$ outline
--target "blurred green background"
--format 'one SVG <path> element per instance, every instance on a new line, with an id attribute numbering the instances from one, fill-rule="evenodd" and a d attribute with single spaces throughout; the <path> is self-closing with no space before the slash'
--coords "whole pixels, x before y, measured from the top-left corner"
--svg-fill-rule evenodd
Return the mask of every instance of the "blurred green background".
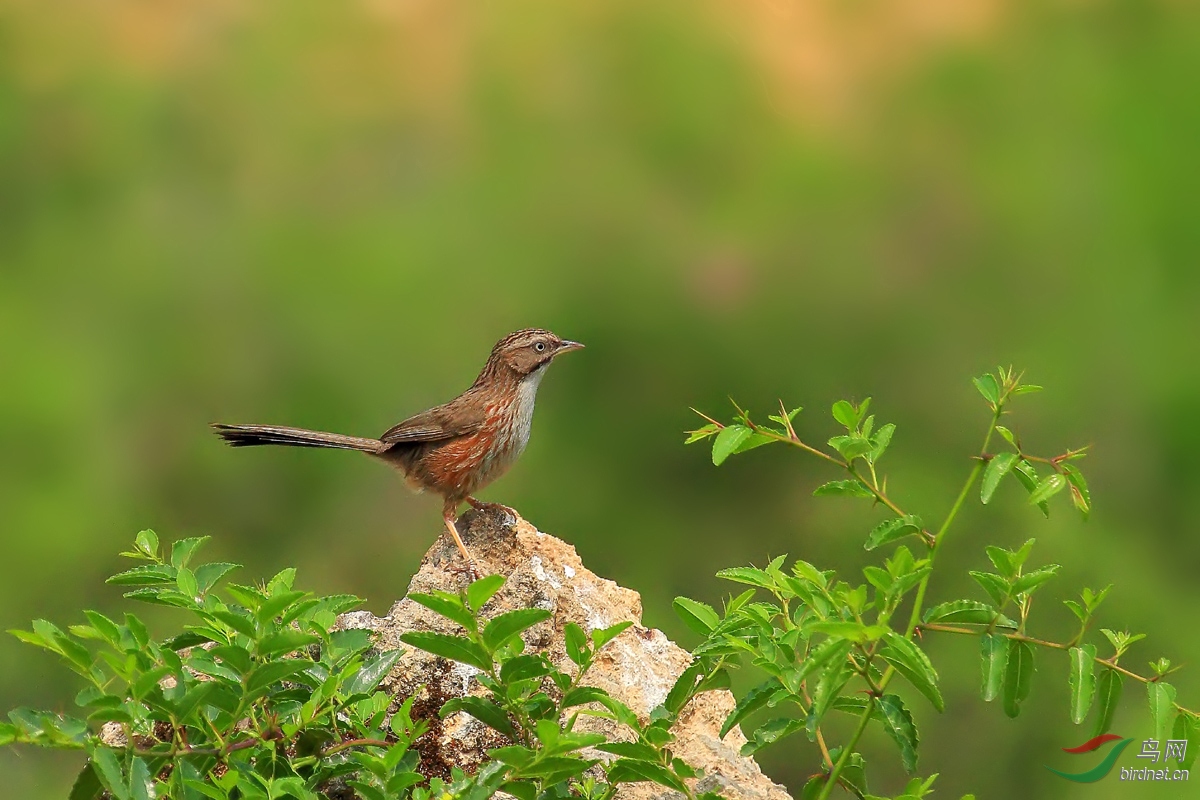
<path id="1" fill-rule="evenodd" d="M 119 612 L 125 603 L 102 579 L 123 566 L 115 554 L 144 526 L 168 538 L 211 534 L 207 556 L 244 563 L 246 581 L 294 564 L 308 589 L 358 593 L 383 614 L 441 528 L 436 500 L 409 494 L 391 472 L 352 454 L 224 448 L 205 428 L 210 421 L 274 422 L 369 435 L 468 386 L 496 338 L 520 326 L 546 326 L 589 347 L 559 363 L 543 386 L 531 445 L 516 469 L 484 493 L 575 544 L 591 569 L 643 593 L 646 622 L 694 644 L 669 607 L 677 593 L 717 602 L 729 589 L 713 572 L 786 552 L 854 576 L 865 561 L 860 542 L 879 515 L 859 503 L 810 496 L 829 470 L 799 453 L 764 448 L 714 470 L 704 449 L 681 446 L 692 405 L 724 416 L 728 394 L 765 416 L 780 398 L 808 407 L 797 427 L 815 442 L 834 433 L 827 409 L 835 398 L 874 396 L 873 411 L 900 426 L 886 462 L 894 497 L 931 520 L 945 513 L 982 434 L 987 415 L 968 378 L 1010 361 L 1049 391 L 1020 400 L 1012 426 L 1046 455 L 1087 442 L 1096 513 L 1084 525 L 1061 498 L 1046 522 L 1007 484 L 987 512 L 972 501 L 947 548 L 930 600 L 979 595 L 964 572 L 985 565 L 982 544 L 1038 538 L 1033 562 L 1066 565 L 1041 596 L 1036 632 L 1069 638 L 1070 620 L 1058 600 L 1114 581 L 1100 624 L 1150 633 L 1127 658 L 1134 668 L 1157 656 L 1199 664 L 1200 468 L 1200 268 L 1200 16 L 1194 3 L 1142 0 L 819 0 L 815 3 L 611 0 L 451 3 L 428 0 L 53 3 L 7 0 L 0 2 L 0 400 L 0 630 L 26 625 L 34 615 L 73 623 L 81 606 Z M 1197 788 L 1067 784 L 1041 766 L 1078 767 L 1059 751 L 1092 735 L 1068 722 L 1065 658 L 1042 652 L 1030 703 L 1016 722 L 979 700 L 975 642 L 926 639 L 945 682 L 946 715 L 919 705 L 923 773 L 940 772 L 939 797 L 1113 798 L 1194 796 Z M 0 704 L 70 708 L 75 682 L 50 656 L 0 637 Z M 4 797 L 63 798 L 80 761 L 77 756 L 0 749 Z M 797 792 L 819 755 L 799 736 L 761 758 L 768 773 Z M 1130 685 L 1114 729 L 1138 740 L 1151 734 L 1143 691 Z M 876 792 L 902 785 L 890 741 L 869 734 Z M 1196 668 L 1173 677 L 1185 705 L 1200 706 Z"/>

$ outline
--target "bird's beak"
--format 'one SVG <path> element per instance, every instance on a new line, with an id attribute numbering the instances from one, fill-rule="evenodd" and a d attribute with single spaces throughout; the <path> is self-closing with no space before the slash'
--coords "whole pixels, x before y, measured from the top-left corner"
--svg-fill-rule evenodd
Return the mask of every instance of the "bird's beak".
<path id="1" fill-rule="evenodd" d="M 559 343 L 556 354 L 585 348 L 583 344 L 574 341 L 564 340 Z"/>

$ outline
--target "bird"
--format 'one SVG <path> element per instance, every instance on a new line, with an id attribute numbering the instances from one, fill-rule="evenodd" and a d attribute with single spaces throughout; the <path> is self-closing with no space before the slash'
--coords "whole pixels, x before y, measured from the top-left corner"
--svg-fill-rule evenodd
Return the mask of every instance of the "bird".
<path id="1" fill-rule="evenodd" d="M 548 366 L 561 354 L 584 348 L 579 342 L 563 339 L 546 329 L 532 328 L 514 331 L 497 342 L 473 385 L 452 400 L 409 417 L 388 429 L 378 439 L 274 425 L 212 423 L 215 433 L 233 447 L 272 445 L 350 450 L 362 452 L 399 470 L 410 488 L 439 495 L 443 500 L 443 521 L 471 573 L 482 576 L 458 533 L 456 510 L 464 501 L 477 509 L 495 507 L 511 512 L 507 507 L 480 501 L 473 495 L 499 477 L 520 457 L 528 442 L 537 391 Z"/>

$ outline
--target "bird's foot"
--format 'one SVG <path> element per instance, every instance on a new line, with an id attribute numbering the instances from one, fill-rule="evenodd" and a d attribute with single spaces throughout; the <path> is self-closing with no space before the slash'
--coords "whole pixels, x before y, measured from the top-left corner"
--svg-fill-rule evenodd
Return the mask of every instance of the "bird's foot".
<path id="1" fill-rule="evenodd" d="M 481 501 L 473 497 L 468 497 L 466 500 L 473 509 L 478 511 L 487 510 L 498 510 L 512 517 L 514 522 L 521 518 L 518 512 L 514 509 L 508 506 L 498 503 Z"/>
<path id="2" fill-rule="evenodd" d="M 467 576 L 471 582 L 482 579 L 485 575 L 473 560 L 467 561 L 459 561 L 457 559 L 447 567 L 448 571 L 455 574 L 463 574 Z"/>

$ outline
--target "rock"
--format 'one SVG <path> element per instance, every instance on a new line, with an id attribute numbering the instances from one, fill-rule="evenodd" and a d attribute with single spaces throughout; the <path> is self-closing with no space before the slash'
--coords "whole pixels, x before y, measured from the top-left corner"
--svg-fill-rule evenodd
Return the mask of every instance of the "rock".
<path id="1" fill-rule="evenodd" d="M 644 719 L 661 702 L 691 659 L 688 653 L 667 639 L 662 632 L 641 626 L 641 596 L 585 569 L 573 547 L 497 507 L 468 512 L 459 522 L 460 533 L 484 574 L 504 574 L 507 583 L 484 607 L 484 618 L 518 608 L 536 607 L 550 610 L 554 616 L 524 633 L 527 647 L 545 652 L 558 669 L 574 672 L 563 648 L 563 628 L 572 620 L 588 631 L 627 620 L 635 623 L 604 648 L 584 682 L 605 689 Z M 436 712 L 447 699 L 484 691 L 475 680 L 475 669 L 404 646 L 404 654 L 381 686 L 401 699 L 417 694 L 412 715 L 428 720 L 431 731 L 418 742 L 425 774 L 447 776 L 454 766 L 473 772 L 485 757 L 485 750 L 510 743 L 503 737 L 462 712 L 440 721 Z M 697 696 L 680 715 L 673 752 L 704 773 L 697 786 L 700 791 L 719 790 L 732 800 L 788 800 L 787 790 L 766 778 L 752 758 L 738 754 L 746 740 L 737 728 L 722 738 L 717 734 L 735 702 L 728 691 L 713 691 Z M 383 650 L 401 647 L 400 634 L 411 631 L 461 632 L 458 626 L 406 598 L 397 602 L 383 619 L 366 612 L 351 612 L 339 618 L 339 627 L 372 629 L 378 635 L 377 646 Z M 469 581 L 450 537 L 443 535 L 427 554 L 409 586 L 408 592 L 457 591 Z M 616 796 L 622 800 L 676 799 L 682 795 L 651 783 L 624 784 Z M 616 735 L 617 725 L 606 720 L 586 716 L 578 727 Z"/>

